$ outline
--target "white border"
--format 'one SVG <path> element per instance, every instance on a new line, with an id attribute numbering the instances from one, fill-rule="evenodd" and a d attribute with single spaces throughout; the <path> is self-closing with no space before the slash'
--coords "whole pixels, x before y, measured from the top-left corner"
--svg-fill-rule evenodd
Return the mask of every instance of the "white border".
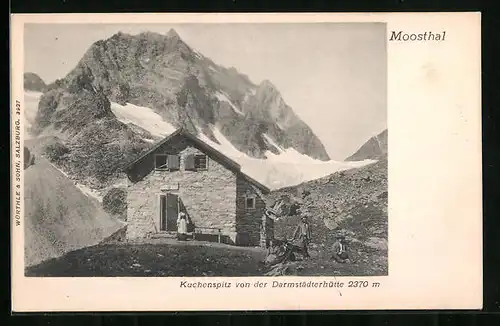
<path id="1" fill-rule="evenodd" d="M 12 78 L 12 127 L 15 127 L 15 100 L 23 101 L 23 23 L 246 23 L 386 22 L 388 30 L 415 32 L 447 30 L 447 39 L 443 42 L 388 42 L 389 203 L 389 276 L 364 278 L 336 277 L 337 281 L 365 279 L 382 283 L 381 288 L 349 289 L 282 288 L 218 289 L 179 289 L 180 278 L 24 278 L 23 273 L 23 227 L 12 227 L 12 272 L 13 310 L 18 312 L 41 311 L 182 311 L 199 310 L 382 309 L 482 309 L 482 217 L 481 144 L 480 13 L 430 13 L 280 14 L 93 14 L 13 15 L 11 20 Z M 332 281 L 333 277 L 283 277 L 278 280 L 323 280 Z M 258 280 L 272 282 L 273 278 L 245 278 L 252 283 Z M 234 281 L 242 278 L 212 278 L 213 281 Z M 12 139 L 12 151 L 16 144 Z"/>

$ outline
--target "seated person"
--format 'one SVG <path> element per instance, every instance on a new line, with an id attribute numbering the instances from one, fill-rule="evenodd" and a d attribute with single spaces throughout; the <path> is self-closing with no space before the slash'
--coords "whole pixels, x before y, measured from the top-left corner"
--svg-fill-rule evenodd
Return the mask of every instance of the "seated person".
<path id="1" fill-rule="evenodd" d="M 266 258 L 264 263 L 267 265 L 274 265 L 280 263 L 284 261 L 286 257 L 286 248 L 283 242 L 279 240 L 275 239 L 272 239 L 267 250 Z"/>
<path id="2" fill-rule="evenodd" d="M 347 245 L 346 240 L 344 235 L 338 235 L 336 241 L 333 245 L 333 253 L 331 257 L 331 259 L 335 260 L 337 262 L 341 263 L 345 263 L 349 262 L 349 256 L 347 250 Z"/>

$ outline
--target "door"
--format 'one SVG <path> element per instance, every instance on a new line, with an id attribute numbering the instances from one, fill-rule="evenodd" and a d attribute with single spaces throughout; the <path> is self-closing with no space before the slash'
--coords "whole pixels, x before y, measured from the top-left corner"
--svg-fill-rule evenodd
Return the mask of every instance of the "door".
<path id="1" fill-rule="evenodd" d="M 166 195 L 162 195 L 164 194 L 160 195 L 160 208 L 159 206 L 160 212 L 160 231 L 166 231 L 167 229 L 167 204 Z"/>
<path id="2" fill-rule="evenodd" d="M 177 229 L 177 221 L 179 208 L 178 205 L 178 196 L 174 194 L 166 194 L 166 230 L 169 231 L 176 231 Z"/>
<path id="3" fill-rule="evenodd" d="M 174 194 L 164 194 L 160 195 L 160 231 L 177 231 L 177 221 L 179 208 L 178 207 L 178 196 Z"/>

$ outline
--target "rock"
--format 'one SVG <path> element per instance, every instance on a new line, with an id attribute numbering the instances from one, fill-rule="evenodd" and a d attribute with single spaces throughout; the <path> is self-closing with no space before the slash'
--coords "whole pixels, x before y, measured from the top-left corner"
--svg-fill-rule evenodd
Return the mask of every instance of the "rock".
<path id="1" fill-rule="evenodd" d="M 388 244 L 386 239 L 377 237 L 369 237 L 363 244 L 371 248 L 381 250 L 388 250 Z"/>
<path id="2" fill-rule="evenodd" d="M 354 243 L 361 243 L 361 241 L 356 238 L 355 238 L 351 236 L 346 236 L 346 238 L 347 242 Z"/>
<path id="3" fill-rule="evenodd" d="M 271 270 L 264 275 L 269 276 L 275 276 L 292 275 L 297 274 L 297 269 L 298 271 L 297 265 L 294 263 L 279 263 L 279 264 L 272 266 Z"/>
<path id="4" fill-rule="evenodd" d="M 338 223 L 334 220 L 329 218 L 327 218 L 323 220 L 325 224 L 325 225 L 328 229 L 333 230 L 337 228 L 338 227 Z"/>
<path id="5" fill-rule="evenodd" d="M 284 257 L 278 257 L 278 256 L 274 254 L 271 254 L 267 256 L 265 260 L 265 264 L 268 266 L 273 266 L 279 264 L 283 261 Z"/>

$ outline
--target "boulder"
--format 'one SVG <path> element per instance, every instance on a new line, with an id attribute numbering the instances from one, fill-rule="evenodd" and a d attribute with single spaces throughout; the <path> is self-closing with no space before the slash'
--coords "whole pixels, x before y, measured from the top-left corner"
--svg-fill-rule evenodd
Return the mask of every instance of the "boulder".
<path id="1" fill-rule="evenodd" d="M 384 250 L 388 250 L 388 244 L 387 239 L 383 238 L 375 237 L 370 237 L 364 242 L 365 246 L 367 246 L 373 249 Z"/>

